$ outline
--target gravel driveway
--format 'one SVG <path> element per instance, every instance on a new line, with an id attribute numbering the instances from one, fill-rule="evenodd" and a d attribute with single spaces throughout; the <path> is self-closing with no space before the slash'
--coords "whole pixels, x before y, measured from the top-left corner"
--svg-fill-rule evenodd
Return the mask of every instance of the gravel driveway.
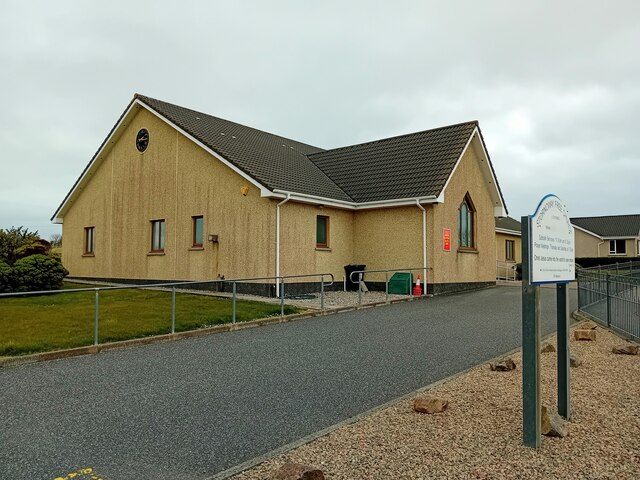
<path id="1" fill-rule="evenodd" d="M 57 478 L 86 467 L 105 480 L 137 478 L 203 479 L 433 382 L 520 346 L 520 289 L 501 287 L 464 294 L 373 308 L 211 336 L 0 370 L 0 446 L 0 478 Z M 554 330 L 554 290 L 543 289 L 543 334 Z"/>

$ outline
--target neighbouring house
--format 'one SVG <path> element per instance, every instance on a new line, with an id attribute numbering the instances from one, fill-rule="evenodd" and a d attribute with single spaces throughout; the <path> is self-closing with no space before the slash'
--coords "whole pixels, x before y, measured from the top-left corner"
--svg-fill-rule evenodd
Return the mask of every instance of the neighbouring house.
<path id="1" fill-rule="evenodd" d="M 576 258 L 593 257 L 640 257 L 640 214 L 634 215 L 620 215 L 571 218 L 571 222 L 575 229 L 575 246 Z"/>
<path id="2" fill-rule="evenodd" d="M 333 273 L 341 286 L 345 264 L 365 264 L 368 270 L 419 267 L 431 294 L 495 284 L 495 217 L 506 216 L 506 206 L 477 121 L 473 121 L 346 147 L 326 150 L 148 97 L 136 94 L 51 219 L 63 225 L 63 262 L 74 278 L 130 280 L 205 280 L 288 275 L 325 272 Z M 385 276 L 367 275 L 367 281 L 378 281 Z"/>
<path id="3" fill-rule="evenodd" d="M 497 271 L 496 275 L 498 279 L 516 279 L 515 270 L 516 264 L 521 263 L 521 226 L 520 222 L 510 217 L 499 217 L 495 219 L 496 245 L 496 267 Z"/>

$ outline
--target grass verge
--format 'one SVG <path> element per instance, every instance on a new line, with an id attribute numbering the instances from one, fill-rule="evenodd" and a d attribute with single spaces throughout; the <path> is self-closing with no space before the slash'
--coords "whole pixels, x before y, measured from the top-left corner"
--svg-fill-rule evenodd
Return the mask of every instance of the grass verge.
<path id="1" fill-rule="evenodd" d="M 14 356 L 89 345 L 93 344 L 95 293 L 91 292 L 70 293 L 0 299 L 0 356 Z M 171 329 L 171 292 L 133 289 L 105 291 L 99 293 L 99 342 L 103 343 L 169 333 Z M 186 331 L 232 322 L 232 303 L 230 299 L 184 293 L 176 293 L 176 332 Z M 240 322 L 280 315 L 280 305 L 238 300 L 236 306 L 236 321 Z M 285 314 L 297 313 L 299 309 L 285 305 Z"/>

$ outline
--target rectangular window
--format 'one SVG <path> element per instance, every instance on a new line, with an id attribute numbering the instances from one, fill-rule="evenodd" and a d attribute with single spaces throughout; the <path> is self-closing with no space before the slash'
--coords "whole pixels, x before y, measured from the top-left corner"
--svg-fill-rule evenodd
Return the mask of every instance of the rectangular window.
<path id="1" fill-rule="evenodd" d="M 515 241 L 511 240 L 506 240 L 506 254 L 505 256 L 507 261 L 513 261 L 515 260 L 514 253 L 515 245 Z"/>
<path id="2" fill-rule="evenodd" d="M 204 228 L 203 216 L 192 216 L 193 222 L 193 238 L 192 247 L 203 247 L 204 232 Z"/>
<path id="3" fill-rule="evenodd" d="M 95 227 L 84 227 L 84 255 L 94 255 L 95 240 L 94 239 Z"/>
<path id="4" fill-rule="evenodd" d="M 317 215 L 316 242 L 316 248 L 328 248 L 329 244 L 328 242 L 329 234 L 329 216 L 323 216 Z"/>
<path id="5" fill-rule="evenodd" d="M 610 255 L 625 255 L 626 253 L 626 241 L 623 239 L 618 239 L 616 240 L 610 240 L 610 252 L 609 250 Z"/>
<path id="6" fill-rule="evenodd" d="M 158 220 L 151 221 L 152 231 L 151 251 L 155 253 L 160 253 L 164 252 L 165 242 L 165 220 L 164 219 Z"/>

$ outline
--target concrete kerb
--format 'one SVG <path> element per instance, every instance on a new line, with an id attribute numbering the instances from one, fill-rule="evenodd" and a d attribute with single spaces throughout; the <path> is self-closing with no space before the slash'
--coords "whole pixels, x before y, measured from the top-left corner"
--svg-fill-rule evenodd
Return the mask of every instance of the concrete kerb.
<path id="1" fill-rule="evenodd" d="M 375 307 L 383 306 L 397 303 L 425 299 L 427 296 L 417 298 L 411 297 L 385 302 L 330 308 L 323 310 L 308 310 L 294 314 L 270 317 L 232 324 L 227 324 L 175 333 L 138 338 L 127 340 L 46 352 L 14 357 L 0 357 L 0 368 L 30 364 L 39 362 L 93 354 L 114 350 L 169 342 L 179 340 L 264 326 L 304 319 Z"/>
<path id="2" fill-rule="evenodd" d="M 521 351 L 522 346 L 477 364 L 447 377 L 434 382 L 428 385 L 396 398 L 321 430 L 247 461 L 223 471 L 211 477 L 208 477 L 204 480 L 222 480 L 238 474 L 274 457 L 282 454 L 311 442 L 319 438 L 323 437 L 340 428 L 355 423 L 363 418 L 390 407 L 400 402 L 414 397 L 455 379 L 468 373 L 479 366 L 496 362 L 504 358 L 515 354 Z M 577 310 L 570 315 L 577 321 L 569 329 L 574 329 L 584 320 L 577 316 Z M 556 335 L 555 332 L 541 338 L 540 343 Z"/>

